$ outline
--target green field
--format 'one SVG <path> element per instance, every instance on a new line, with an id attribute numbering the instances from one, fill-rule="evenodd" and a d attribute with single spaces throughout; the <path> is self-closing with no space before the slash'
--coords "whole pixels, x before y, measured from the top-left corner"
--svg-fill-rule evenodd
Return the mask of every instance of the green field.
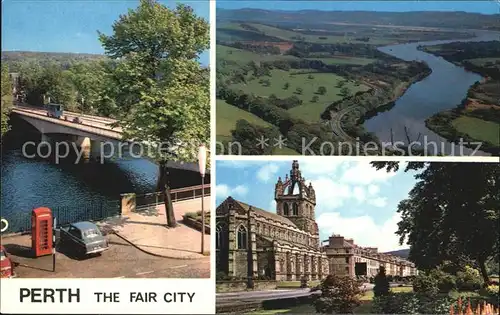
<path id="1" fill-rule="evenodd" d="M 271 127 L 271 124 L 252 114 L 235 106 L 229 104 L 222 100 L 217 100 L 216 105 L 216 141 L 231 141 L 232 138 L 231 131 L 235 129 L 237 121 L 241 119 L 245 120 L 252 124 L 263 127 Z M 272 155 L 297 155 L 297 152 L 289 148 L 284 147 L 282 148 L 275 148 Z"/>
<path id="2" fill-rule="evenodd" d="M 305 59 L 314 60 L 319 60 L 329 65 L 342 64 L 359 65 L 363 66 L 372 63 L 376 61 L 375 59 L 364 58 L 358 57 L 331 57 L 327 58 L 307 58 Z"/>
<path id="3" fill-rule="evenodd" d="M 234 62 L 242 66 L 247 64 L 252 61 L 259 62 L 265 62 L 279 60 L 289 60 L 298 59 L 297 57 L 289 55 L 267 55 L 259 54 L 245 50 L 243 50 L 223 45 L 216 45 L 216 54 L 218 59 L 221 59 Z"/>
<path id="4" fill-rule="evenodd" d="M 229 137 L 231 136 L 231 131 L 235 129 L 236 123 L 239 119 L 243 119 L 254 125 L 265 127 L 271 127 L 272 125 L 258 117 L 250 113 L 235 106 L 229 104 L 222 100 L 217 100 L 216 105 L 216 137 L 222 136 Z"/>
<path id="5" fill-rule="evenodd" d="M 358 41 L 354 39 L 349 36 L 343 36 L 324 34 L 326 35 L 316 35 L 304 34 L 299 32 L 277 28 L 271 26 L 259 24 L 251 23 L 246 23 L 249 25 L 257 29 L 264 35 L 274 37 L 281 39 L 285 41 L 295 41 L 302 40 L 307 42 L 318 43 L 332 44 L 339 43 L 352 43 L 354 44 L 359 43 L 366 44 L 366 42 Z M 369 41 L 368 44 L 378 45 L 389 44 L 395 40 L 383 38 L 377 38 Z"/>
<path id="6" fill-rule="evenodd" d="M 296 73 L 289 71 L 275 69 L 271 71 L 271 76 L 250 79 L 245 83 L 241 83 L 231 86 L 235 88 L 243 90 L 248 93 L 252 93 L 259 96 L 268 97 L 273 94 L 280 98 L 287 98 L 295 95 L 304 102 L 302 105 L 290 109 L 289 112 L 296 117 L 311 122 L 315 122 L 319 120 L 321 114 L 329 104 L 342 98 L 343 97 L 339 94 L 341 89 L 336 86 L 338 82 L 344 81 L 344 78 L 332 73 Z M 368 90 L 368 87 L 361 85 L 356 86 L 354 82 L 347 82 L 345 85 L 349 90 L 351 94 L 361 91 Z M 325 86 L 326 92 L 323 96 L 317 93 L 319 86 Z M 311 101 L 314 96 L 318 98 L 317 102 Z M 266 85 L 262 80 L 268 80 L 270 84 Z M 285 89 L 285 83 L 289 83 L 289 87 Z M 298 88 L 303 90 L 299 95 Z"/>
<path id="7" fill-rule="evenodd" d="M 500 146 L 500 137 L 499 132 L 500 128 L 500 124 L 495 122 L 487 121 L 478 118 L 466 116 L 462 116 L 452 121 L 452 125 L 458 132 L 464 133 L 468 135 L 472 138 L 477 140 L 482 141 L 488 142 L 496 146 Z"/>

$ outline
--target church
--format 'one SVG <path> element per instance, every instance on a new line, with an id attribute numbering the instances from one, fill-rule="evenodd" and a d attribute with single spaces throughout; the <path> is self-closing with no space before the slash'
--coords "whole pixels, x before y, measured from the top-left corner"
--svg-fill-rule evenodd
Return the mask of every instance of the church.
<path id="1" fill-rule="evenodd" d="M 276 214 L 239 201 L 229 196 L 216 208 L 216 263 L 217 273 L 221 272 L 234 279 L 246 278 L 251 271 L 255 278 L 283 281 L 300 280 L 304 278 L 311 280 L 319 280 L 325 278 L 329 273 L 329 266 L 326 254 L 322 251 L 318 228 L 315 218 L 316 197 L 314 189 L 311 184 L 307 185 L 301 174 L 298 161 L 293 161 L 290 173 L 284 179 L 278 178 L 275 188 Z"/>

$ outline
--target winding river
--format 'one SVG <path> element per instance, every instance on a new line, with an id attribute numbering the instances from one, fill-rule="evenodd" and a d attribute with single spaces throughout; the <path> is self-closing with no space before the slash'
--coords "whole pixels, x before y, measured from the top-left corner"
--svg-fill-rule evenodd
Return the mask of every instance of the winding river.
<path id="1" fill-rule="evenodd" d="M 477 81 L 481 80 L 481 76 L 475 73 L 469 72 L 439 57 L 424 52 L 417 49 L 418 45 L 434 45 L 460 41 L 466 42 L 500 40 L 500 32 L 475 31 L 476 37 L 471 39 L 430 41 L 395 45 L 380 47 L 379 50 L 383 52 L 407 61 L 417 60 L 426 62 L 432 70 L 432 74 L 421 81 L 417 82 L 410 86 L 403 96 L 397 100 L 394 107 L 390 110 L 379 114 L 365 121 L 364 125 L 367 130 L 377 135 L 381 142 L 391 142 L 391 128 L 394 141 L 402 141 L 407 143 L 405 126 L 409 132 L 410 140 L 429 143 L 433 142 L 438 144 L 437 152 L 429 151 L 428 156 L 439 152 L 449 155 L 460 155 L 460 147 L 454 145 L 425 127 L 425 120 L 434 114 L 445 110 L 455 108 L 466 97 L 469 87 Z M 471 155 L 473 151 L 464 147 L 462 152 L 466 155 Z M 490 154 L 480 151 L 474 155 L 488 155 Z M 435 150 L 429 146 L 429 150 Z"/>

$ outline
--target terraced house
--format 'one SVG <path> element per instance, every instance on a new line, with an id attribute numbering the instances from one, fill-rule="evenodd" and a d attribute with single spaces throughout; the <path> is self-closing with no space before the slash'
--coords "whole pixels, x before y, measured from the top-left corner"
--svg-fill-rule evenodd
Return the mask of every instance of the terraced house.
<path id="1" fill-rule="evenodd" d="M 324 279 L 329 273 L 329 265 L 326 254 L 321 250 L 318 227 L 315 218 L 316 197 L 312 185 L 306 185 L 299 169 L 298 161 L 293 161 L 290 177 L 286 176 L 283 181 L 280 177 L 275 186 L 276 213 L 263 210 L 229 197 L 216 208 L 216 264 L 217 272 L 222 272 L 233 278 L 246 278 L 250 268 L 254 277 L 259 277 L 275 280 L 298 280 L 305 278 L 311 280 Z"/>
<path id="2" fill-rule="evenodd" d="M 388 275 L 404 277 L 417 275 L 417 269 L 413 263 L 405 259 L 392 255 L 378 252 L 378 249 L 373 247 L 362 247 L 355 244 L 353 239 L 345 238 L 340 235 L 332 235 L 324 246 L 324 250 L 330 262 L 330 270 L 333 274 L 342 275 L 347 275 L 353 277 L 357 275 L 361 275 L 360 272 L 369 277 L 375 276 L 381 266 L 385 267 L 386 273 Z M 363 263 L 366 263 L 366 271 L 364 271 Z M 361 270 L 356 273 L 356 269 Z"/>

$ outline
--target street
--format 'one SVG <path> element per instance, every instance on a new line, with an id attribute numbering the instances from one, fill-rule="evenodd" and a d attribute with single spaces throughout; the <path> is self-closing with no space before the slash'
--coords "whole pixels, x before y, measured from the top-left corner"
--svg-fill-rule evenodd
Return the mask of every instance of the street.
<path id="1" fill-rule="evenodd" d="M 307 296 L 311 294 L 310 289 L 306 288 L 307 289 L 292 289 L 282 290 L 260 291 L 247 291 L 227 293 L 216 293 L 216 301 L 217 305 L 226 304 L 232 304 L 236 302 L 248 302 L 261 301 L 280 298 L 290 298 L 294 297 Z"/>
<path id="2" fill-rule="evenodd" d="M 310 288 L 300 289 L 292 289 L 257 291 L 227 292 L 229 293 L 216 293 L 216 301 L 217 305 L 233 304 L 249 302 L 253 302 L 276 299 L 280 298 L 290 298 L 303 296 L 307 296 L 311 294 Z M 375 284 L 368 283 L 364 283 L 362 288 L 365 290 L 372 290 Z M 394 283 L 391 283 L 390 286 L 395 287 L 398 285 Z M 316 290 L 315 294 L 320 294 L 320 292 Z"/>
<path id="3" fill-rule="evenodd" d="M 56 272 L 52 272 L 52 255 L 32 259 L 29 254 L 31 237 L 28 235 L 2 239 L 2 243 L 10 254 L 11 259 L 20 265 L 14 268 L 18 278 L 210 278 L 210 256 L 198 259 L 184 260 L 156 257 L 143 252 L 114 235 L 107 235 L 111 247 L 99 256 L 84 258 L 77 258 L 67 253 L 66 249 L 58 249 L 56 256 Z M 11 241 L 15 238 L 15 244 Z"/>

